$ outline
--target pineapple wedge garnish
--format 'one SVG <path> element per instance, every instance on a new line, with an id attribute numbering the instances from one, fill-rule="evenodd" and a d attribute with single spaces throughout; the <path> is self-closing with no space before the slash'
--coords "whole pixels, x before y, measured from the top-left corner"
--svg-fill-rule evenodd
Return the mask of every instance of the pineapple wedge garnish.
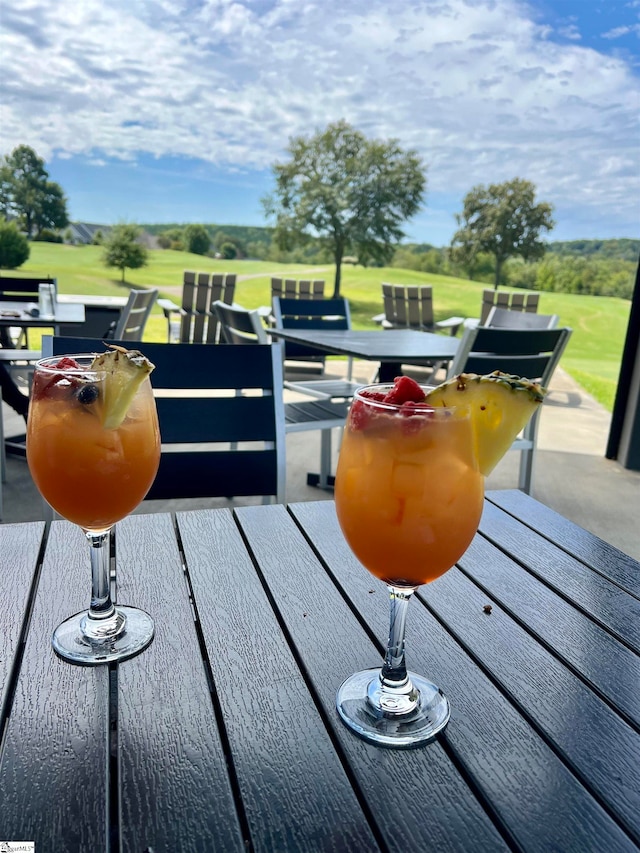
<path id="1" fill-rule="evenodd" d="M 102 422 L 105 429 L 117 429 L 124 419 L 139 387 L 144 380 L 154 369 L 154 365 L 140 352 L 136 350 L 128 350 L 115 345 L 107 345 L 111 348 L 107 352 L 96 355 L 90 369 L 105 371 L 106 377 L 102 407 Z"/>
<path id="2" fill-rule="evenodd" d="M 469 406 L 475 435 L 479 470 L 484 476 L 488 476 L 509 449 L 514 440 L 527 423 L 547 392 L 541 385 L 524 378 L 498 371 L 483 376 L 470 373 L 462 373 L 427 392 L 426 402 L 434 406 L 455 406 L 463 403 Z"/>

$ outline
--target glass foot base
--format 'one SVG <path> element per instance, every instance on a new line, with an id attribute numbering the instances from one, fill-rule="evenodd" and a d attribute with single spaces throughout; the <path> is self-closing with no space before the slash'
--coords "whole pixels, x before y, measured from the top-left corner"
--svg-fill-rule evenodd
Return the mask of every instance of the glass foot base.
<path id="1" fill-rule="evenodd" d="M 84 635 L 81 625 L 87 616 L 86 612 L 77 613 L 60 624 L 53 633 L 52 642 L 54 650 L 59 656 L 72 663 L 87 665 L 97 665 L 127 659 L 139 653 L 149 645 L 154 635 L 154 624 L 152 618 L 145 612 L 136 608 L 124 606 L 116 606 L 117 615 L 124 618 L 124 627 L 115 637 L 96 640 L 89 639 Z"/>
<path id="2" fill-rule="evenodd" d="M 450 716 L 449 702 L 439 688 L 424 678 L 414 673 L 408 675 L 419 694 L 415 707 L 408 712 L 386 711 L 374 704 L 370 697 L 375 696 L 380 674 L 380 669 L 369 669 L 353 675 L 342 684 L 337 693 L 337 710 L 343 722 L 357 734 L 366 740 L 385 747 L 408 748 L 419 746 L 433 739 L 446 725 Z"/>

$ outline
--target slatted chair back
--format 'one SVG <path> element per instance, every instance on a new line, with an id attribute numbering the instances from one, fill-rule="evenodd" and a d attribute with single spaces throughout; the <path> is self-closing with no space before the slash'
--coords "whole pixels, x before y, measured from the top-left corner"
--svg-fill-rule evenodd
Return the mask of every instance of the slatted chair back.
<path id="1" fill-rule="evenodd" d="M 448 378 L 464 373 L 486 374 L 497 370 L 539 381 L 547 389 L 572 333 L 571 328 L 532 329 L 492 328 L 480 326 L 465 329 L 457 352 L 448 371 Z M 519 488 L 527 493 L 531 492 L 534 456 L 537 438 L 537 430 L 541 407 L 538 408 L 521 435 L 510 448 L 521 451 L 519 478 Z"/>
<path id="2" fill-rule="evenodd" d="M 155 302 L 158 294 L 158 288 L 141 290 L 131 290 L 126 304 L 123 308 L 112 335 L 116 339 L 126 341 L 141 341 L 146 324 Z"/>
<path id="3" fill-rule="evenodd" d="M 234 300 L 237 276 L 231 273 L 208 273 L 184 271 L 179 336 L 179 343 L 218 343 L 220 338 L 217 318 L 210 305 L 218 299 L 230 305 Z"/>
<path id="4" fill-rule="evenodd" d="M 324 299 L 325 280 L 300 280 L 271 277 L 271 296 L 273 297 L 309 299 Z"/>
<path id="5" fill-rule="evenodd" d="M 285 461 L 284 417 L 282 393 L 282 356 L 280 344 L 239 347 L 227 345 L 145 343 L 139 348 L 156 365 L 151 377 L 159 418 L 162 448 L 159 472 L 145 500 L 250 496 L 275 498 L 279 503 L 285 500 Z M 47 355 L 96 351 L 96 340 L 61 337 L 44 337 L 43 350 Z"/>
<path id="6" fill-rule="evenodd" d="M 374 320 L 382 325 L 383 329 L 405 328 L 429 332 L 446 331 L 454 337 L 464 321 L 464 317 L 454 316 L 442 320 L 436 321 L 434 317 L 433 298 L 433 289 L 431 285 L 401 285 L 382 282 L 382 293 L 384 314 L 375 316 Z"/>
<path id="7" fill-rule="evenodd" d="M 228 305 L 217 299 L 212 305 L 212 309 L 215 311 L 220 327 L 221 340 L 230 344 L 269 344 L 268 336 L 257 311 L 250 311 L 239 306 Z"/>
<path id="8" fill-rule="evenodd" d="M 417 286 L 409 286 L 386 283 L 382 283 L 382 292 L 385 317 L 383 326 L 394 328 L 407 328 L 430 331 L 434 329 L 433 296 L 433 290 L 431 285 Z"/>
<path id="9" fill-rule="evenodd" d="M 310 299 L 274 297 L 272 303 L 275 328 L 292 329 L 337 330 L 346 330 L 351 328 L 350 308 L 347 299 L 343 297 L 319 300 Z M 296 343 L 285 342 L 285 359 L 289 361 L 299 361 L 315 363 L 323 370 L 327 354 L 315 348 Z"/>
<path id="10" fill-rule="evenodd" d="M 309 474 L 308 484 L 328 488 L 332 480 L 330 472 L 332 460 L 331 435 L 333 428 L 343 429 L 351 398 L 355 391 L 356 383 L 342 380 L 321 379 L 309 382 L 285 382 L 283 387 L 314 399 L 308 400 L 291 400 L 284 405 L 285 433 L 317 430 L 321 432 L 320 475 Z M 218 301 L 213 306 L 218 316 L 222 334 L 227 342 L 241 345 L 265 341 L 268 336 L 258 313 L 236 306 L 228 306 Z"/>
<path id="11" fill-rule="evenodd" d="M 22 302 L 38 302 L 39 289 L 39 285 L 44 283 L 49 284 L 53 284 L 57 291 L 57 279 L 49 277 L 27 278 L 11 277 L 0 275 L 0 300 Z"/>
<path id="12" fill-rule="evenodd" d="M 550 315 L 519 311 L 510 310 L 494 306 L 489 313 L 485 326 L 496 328 L 529 329 L 549 329 L 557 327 L 559 320 L 558 315 Z"/>
<path id="13" fill-rule="evenodd" d="M 485 325 L 491 309 L 495 306 L 503 309 L 515 311 L 522 311 L 532 313 L 537 313 L 539 302 L 539 293 L 529 293 L 502 291 L 498 291 L 490 289 L 484 289 L 483 293 L 481 309 L 480 325 Z"/>

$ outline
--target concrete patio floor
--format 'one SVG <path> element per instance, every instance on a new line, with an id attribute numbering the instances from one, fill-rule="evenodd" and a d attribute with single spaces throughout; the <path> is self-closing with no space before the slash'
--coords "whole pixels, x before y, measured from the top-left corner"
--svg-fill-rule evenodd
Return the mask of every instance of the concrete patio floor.
<path id="1" fill-rule="evenodd" d="M 637 520 L 640 501 L 640 472 L 629 471 L 604 456 L 610 425 L 610 414 L 578 386 L 562 369 L 557 369 L 540 421 L 532 494 L 538 500 L 640 561 L 640 527 Z M 333 494 L 306 485 L 306 473 L 319 458 L 320 434 L 315 431 L 288 435 L 286 440 L 287 502 L 331 499 Z M 7 462 L 7 480 L 3 485 L 3 523 L 37 520 L 44 518 L 42 502 L 32 481 L 25 460 L 9 456 Z M 486 489 L 517 488 L 519 453 L 510 452 L 486 481 Z M 229 504 L 225 499 L 190 501 L 153 501 L 143 503 L 137 512 L 152 512 Z M 3 414 L 6 436 L 24 432 L 24 422 L 4 404 Z M 371 363 L 357 362 L 354 369 L 354 378 L 365 383 L 371 381 L 373 371 Z M 342 374 L 347 362 L 331 361 L 329 365 L 330 374 Z M 339 432 L 334 431 L 334 456 L 337 452 Z"/>

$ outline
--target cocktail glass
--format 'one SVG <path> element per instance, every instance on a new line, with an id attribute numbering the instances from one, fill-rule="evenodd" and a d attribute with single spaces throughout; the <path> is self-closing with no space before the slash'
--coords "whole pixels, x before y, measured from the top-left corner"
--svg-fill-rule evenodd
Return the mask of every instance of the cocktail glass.
<path id="1" fill-rule="evenodd" d="M 381 399 L 393 385 L 376 385 L 363 388 L 355 395 L 346 425 L 336 474 L 335 497 L 338 519 L 346 540 L 356 557 L 374 575 L 387 584 L 391 601 L 390 635 L 383 667 L 355 673 L 342 684 L 337 694 L 337 709 L 344 723 L 366 740 L 389 747 L 412 747 L 427 742 L 446 726 L 450 714 L 449 703 L 440 689 L 425 678 L 407 670 L 405 660 L 405 628 L 408 604 L 414 589 L 443 575 L 463 555 L 478 528 L 484 495 L 483 478 L 478 469 L 470 414 L 468 408 L 434 408 L 424 404 L 388 404 Z"/>
<path id="2" fill-rule="evenodd" d="M 36 364 L 27 424 L 27 460 L 32 477 L 41 494 L 54 510 L 83 529 L 90 546 L 92 590 L 89 610 L 69 617 L 55 629 L 52 640 L 54 650 L 69 662 L 92 665 L 128 658 L 143 650 L 153 639 L 154 627 L 152 618 L 142 610 L 128 606 L 114 606 L 110 592 L 109 555 L 110 529 L 141 502 L 154 480 L 160 459 L 160 437 L 154 397 L 148 375 L 141 383 L 122 423 L 112 430 L 102 426 L 101 403 L 105 398 L 106 372 L 90 368 L 95 356 L 82 354 L 64 357 L 76 361 L 78 369 L 56 369 L 62 357 L 43 359 Z"/>

